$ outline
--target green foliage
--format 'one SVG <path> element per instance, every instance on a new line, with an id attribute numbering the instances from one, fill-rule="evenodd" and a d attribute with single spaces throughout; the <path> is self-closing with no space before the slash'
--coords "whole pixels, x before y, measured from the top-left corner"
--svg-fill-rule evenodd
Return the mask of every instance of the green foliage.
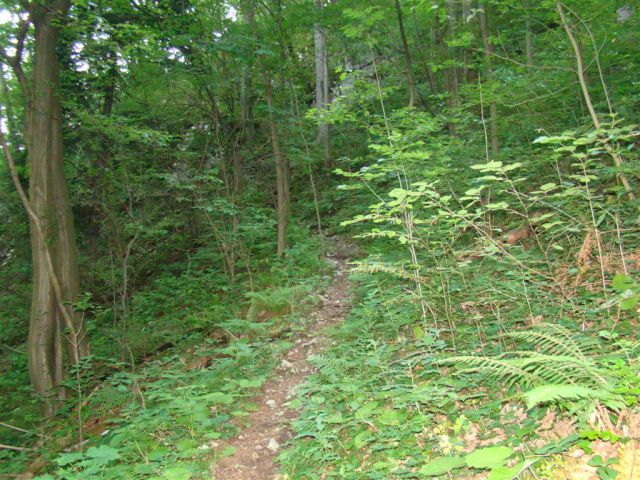
<path id="1" fill-rule="evenodd" d="M 462 373 L 471 372 L 496 378 L 508 388 L 518 387 L 525 390 L 522 394 L 529 409 L 542 404 L 566 405 L 570 401 L 588 400 L 600 402 L 615 410 L 619 410 L 625 406 L 623 398 L 615 393 L 621 378 L 616 378 L 616 371 L 610 368 L 609 358 L 614 352 L 602 357 L 597 354 L 603 348 L 594 338 L 574 333 L 559 325 L 542 323 L 533 330 L 507 333 L 505 337 L 514 339 L 527 349 L 516 349 L 495 357 L 453 356 L 440 361 L 441 364 L 453 365 L 461 369 Z"/>

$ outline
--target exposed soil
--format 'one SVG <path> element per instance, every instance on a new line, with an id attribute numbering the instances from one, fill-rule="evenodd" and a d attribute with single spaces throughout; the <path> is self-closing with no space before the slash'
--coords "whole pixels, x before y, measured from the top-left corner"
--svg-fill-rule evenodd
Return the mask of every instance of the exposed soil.
<path id="1" fill-rule="evenodd" d="M 307 358 L 323 350 L 329 341 L 323 332 L 329 327 L 342 321 L 350 308 L 345 263 L 346 256 L 342 248 L 337 248 L 333 254 L 327 256 L 327 260 L 335 265 L 335 271 L 331 285 L 320 298 L 322 302 L 320 307 L 308 316 L 309 322 L 307 330 L 297 338 L 293 347 L 283 358 L 273 377 L 264 384 L 260 395 L 254 402 L 260 407 L 248 417 L 249 426 L 236 437 L 223 445 L 235 447 L 235 454 L 221 460 L 212 466 L 212 478 L 216 480 L 276 480 L 280 478 L 276 459 L 281 448 L 290 440 L 292 433 L 289 428 L 289 423 L 299 415 L 286 405 L 295 397 L 296 390 L 314 370 Z"/>

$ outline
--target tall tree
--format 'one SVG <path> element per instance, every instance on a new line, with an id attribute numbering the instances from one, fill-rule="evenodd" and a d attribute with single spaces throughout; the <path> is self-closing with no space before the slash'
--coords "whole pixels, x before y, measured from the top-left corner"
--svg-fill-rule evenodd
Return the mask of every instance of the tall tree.
<path id="1" fill-rule="evenodd" d="M 444 18 L 444 22 L 441 16 L 441 12 L 437 11 L 435 15 L 435 23 L 434 27 L 435 41 L 437 44 L 441 59 L 440 60 L 445 66 L 443 70 L 444 83 L 446 94 L 446 102 L 449 116 L 448 129 L 451 134 L 455 134 L 456 130 L 456 125 L 451 117 L 458 104 L 458 90 L 457 77 L 455 69 L 455 60 L 451 58 L 453 55 L 452 49 L 447 46 L 446 39 L 447 35 L 452 36 L 455 14 L 453 2 L 447 0 Z"/>
<path id="2" fill-rule="evenodd" d="M 26 21 L 20 26 L 16 54 L 10 62 L 22 88 L 26 103 L 24 133 L 30 167 L 29 184 L 29 199 L 24 202 L 30 216 L 33 271 L 33 289 L 28 344 L 29 369 L 31 381 L 36 391 L 44 400 L 44 410 L 47 415 L 55 413 L 65 395 L 62 385 L 65 373 L 65 355 L 75 364 L 89 353 L 88 341 L 82 320 L 74 313 L 73 304 L 78 299 L 79 279 L 76 242 L 67 182 L 65 177 L 62 124 L 62 111 L 58 89 L 60 81 L 56 48 L 60 32 L 60 26 L 70 8 L 70 2 L 65 0 L 29 2 L 26 6 L 30 22 L 34 28 L 33 61 L 31 68 L 31 82 L 27 81 L 21 62 L 22 51 L 28 30 Z M 17 181 L 16 187 L 21 188 Z"/>
<path id="3" fill-rule="evenodd" d="M 282 144 L 277 123 L 271 75 L 265 68 L 265 62 L 259 62 L 262 69 L 263 88 L 268 110 L 268 123 L 276 174 L 276 195 L 277 231 L 277 256 L 284 257 L 286 245 L 286 235 L 289 218 L 289 186 L 287 160 L 281 149 Z M 248 0 L 243 3 L 244 13 L 244 18 L 251 28 L 257 45 L 262 42 L 259 34 L 255 17 L 254 4 L 252 0 Z"/>
<path id="4" fill-rule="evenodd" d="M 409 107 L 413 108 L 416 97 L 416 90 L 413 73 L 412 59 L 407 40 L 404 23 L 401 5 L 399 0 L 395 0 L 395 6 L 404 53 L 405 61 L 405 65 L 409 91 Z"/>
<path id="5" fill-rule="evenodd" d="M 487 22 L 487 16 L 486 7 L 481 2 L 479 5 L 479 18 L 480 28 L 486 60 L 486 77 L 490 83 L 493 79 L 493 58 L 494 50 L 489 38 L 489 34 Z M 497 118 L 497 105 L 495 100 L 491 100 L 489 106 L 490 139 L 492 154 L 495 155 L 499 152 L 499 144 Z"/>
<path id="6" fill-rule="evenodd" d="M 325 30 L 319 20 L 314 25 L 315 70 L 316 86 L 316 107 L 319 114 L 322 115 L 323 111 L 328 107 L 329 101 L 328 70 L 328 56 Z M 327 122 L 321 118 L 318 125 L 318 141 L 322 149 L 324 165 L 329 170 L 332 166 L 332 161 L 330 153 L 329 132 L 329 126 Z M 324 5 L 324 0 L 315 0 L 317 14 L 321 15 Z"/>

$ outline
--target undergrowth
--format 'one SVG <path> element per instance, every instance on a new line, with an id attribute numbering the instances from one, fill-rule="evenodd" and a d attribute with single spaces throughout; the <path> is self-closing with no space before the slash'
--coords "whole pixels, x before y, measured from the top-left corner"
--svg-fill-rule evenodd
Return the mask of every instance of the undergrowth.
<path id="1" fill-rule="evenodd" d="M 73 397 L 57 417 L 44 423 L 36 423 L 35 403 L 19 403 L 13 395 L 2 399 L 7 422 L 31 427 L 26 432 L 8 431 L 12 444 L 25 445 L 23 452 L 0 450 L 1 462 L 0 472 L 8 475 L 44 469 L 38 479 L 137 478 L 175 480 L 211 477 L 210 468 L 219 457 L 231 454 L 231 449 L 222 447 L 222 443 L 245 426 L 245 417 L 257 406 L 251 401 L 284 352 L 291 346 L 289 338 L 305 325 L 304 313 L 314 306 L 316 293 L 326 285 L 329 269 L 322 257 L 324 247 L 318 239 L 301 230 L 294 233 L 300 241 L 289 251 L 286 259 L 255 265 L 250 282 L 248 273 L 239 273 L 233 284 L 211 263 L 218 253 L 203 248 L 179 264 L 172 264 L 147 287 L 134 294 L 128 319 L 125 344 L 121 342 L 122 331 L 112 328 L 113 318 L 107 310 L 92 311 L 91 329 L 102 329 L 101 342 L 93 345 L 94 355 L 76 372 L 71 372 L 68 387 Z M 4 383 L 14 381 L 9 375 L 3 375 Z"/>
<path id="2" fill-rule="evenodd" d="M 300 391 L 294 406 L 302 409 L 302 415 L 294 424 L 296 435 L 291 447 L 279 456 L 290 479 L 340 478 L 349 479 L 427 478 L 450 474 L 455 478 L 477 478 L 471 475 L 490 472 L 489 479 L 530 478 L 525 474 L 540 463 L 553 464 L 555 454 L 576 445 L 588 451 L 592 440 L 616 438 L 610 418 L 588 417 L 601 406 L 609 407 L 614 415 L 635 407 L 640 386 L 638 378 L 638 344 L 584 334 L 569 324 L 542 324 L 523 330 L 515 321 L 503 318 L 502 328 L 508 333 L 489 332 L 491 323 L 484 318 L 478 326 L 472 319 L 457 319 L 455 352 L 449 335 L 438 338 L 407 320 L 419 318 L 419 310 L 402 301 L 403 289 L 380 280 L 379 276 L 355 275 L 357 302 L 349 318 L 333 332 L 335 346 L 312 359 L 319 370 Z"/>

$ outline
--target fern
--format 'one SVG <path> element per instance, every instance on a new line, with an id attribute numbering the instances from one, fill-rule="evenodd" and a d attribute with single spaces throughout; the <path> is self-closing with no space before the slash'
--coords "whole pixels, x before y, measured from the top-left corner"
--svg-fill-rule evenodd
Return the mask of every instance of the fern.
<path id="1" fill-rule="evenodd" d="M 296 305 L 300 302 L 302 298 L 309 295 L 310 289 L 308 286 L 302 285 L 301 286 L 285 287 L 280 287 L 266 290 L 259 292 L 249 292 L 245 293 L 245 297 L 249 299 L 250 303 L 247 315 L 247 320 L 254 322 L 257 320 L 261 312 L 271 315 L 278 316 L 282 316 L 293 312 Z"/>
<path id="2" fill-rule="evenodd" d="M 514 339 L 523 343 L 527 343 L 535 346 L 538 351 L 554 355 L 569 355 L 586 359 L 590 353 L 599 347 L 597 339 L 585 336 L 579 336 L 574 334 L 565 327 L 551 323 L 541 323 L 533 330 L 506 333 L 504 336 Z"/>
<path id="3" fill-rule="evenodd" d="M 621 397 L 615 393 L 615 383 L 611 378 L 611 373 L 595 352 L 599 344 L 598 340 L 579 333 L 575 333 L 565 327 L 559 325 L 544 323 L 531 330 L 504 334 L 518 343 L 517 349 L 495 356 L 457 356 L 439 360 L 437 364 L 454 366 L 464 373 L 475 373 L 492 378 L 502 383 L 509 389 L 519 388 L 524 390 L 523 397 L 529 408 L 544 403 L 559 403 L 567 401 L 599 401 L 610 408 L 617 409 L 623 405 Z"/>
<path id="4" fill-rule="evenodd" d="M 529 409 L 541 404 L 550 403 L 555 403 L 563 401 L 592 400 L 598 400 L 606 404 L 610 403 L 614 399 L 614 395 L 606 389 L 594 389 L 576 385 L 552 384 L 537 387 L 530 390 L 523 394 L 525 400 Z"/>

